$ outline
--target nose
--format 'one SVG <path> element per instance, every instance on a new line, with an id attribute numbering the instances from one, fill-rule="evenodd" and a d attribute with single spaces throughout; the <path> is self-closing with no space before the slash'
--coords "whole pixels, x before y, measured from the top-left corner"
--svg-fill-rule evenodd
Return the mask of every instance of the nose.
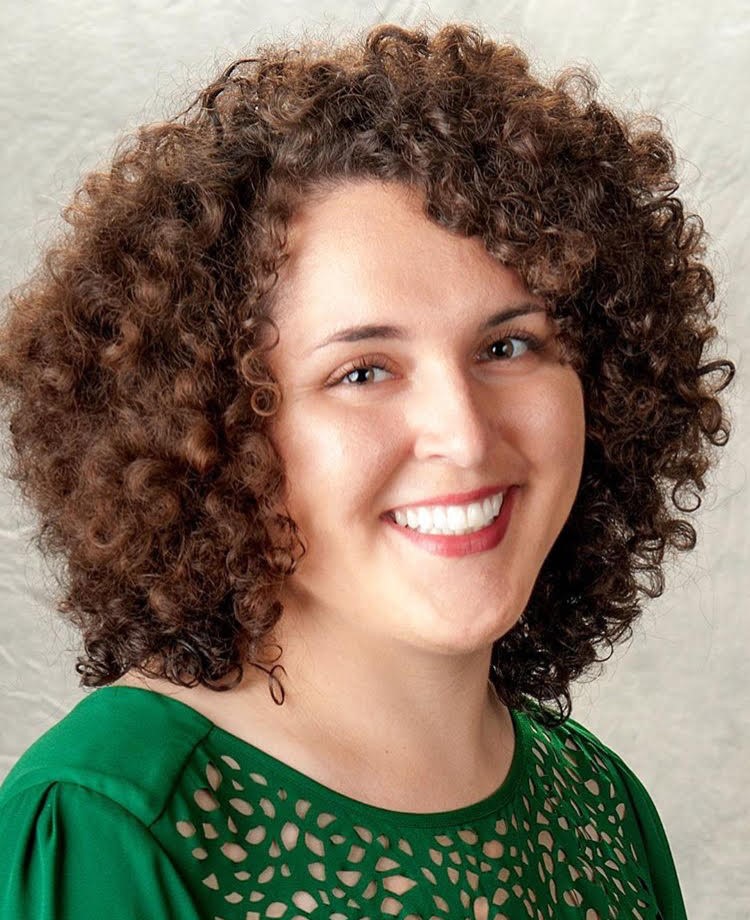
<path id="1" fill-rule="evenodd" d="M 482 384 L 460 369 L 448 368 L 444 363 L 425 379 L 421 386 L 412 394 L 413 402 L 410 408 L 410 418 L 414 439 L 414 454 L 417 459 L 443 458 L 460 467 L 481 467 L 486 458 L 489 446 L 492 423 L 487 393 L 482 393 Z"/>

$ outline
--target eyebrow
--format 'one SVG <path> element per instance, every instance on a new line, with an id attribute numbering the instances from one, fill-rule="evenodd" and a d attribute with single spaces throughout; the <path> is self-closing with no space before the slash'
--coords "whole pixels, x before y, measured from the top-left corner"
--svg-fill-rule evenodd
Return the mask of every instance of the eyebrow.
<path id="1" fill-rule="evenodd" d="M 343 342 L 350 343 L 377 338 L 388 339 L 407 340 L 411 337 L 403 327 L 391 325 L 363 324 L 348 327 L 334 332 L 310 351 L 316 351 L 331 344 Z M 480 333 L 487 331 L 494 327 L 523 315 L 537 312 L 548 313 L 546 308 L 534 303 L 524 303 L 496 312 L 484 321 L 480 328 Z"/>

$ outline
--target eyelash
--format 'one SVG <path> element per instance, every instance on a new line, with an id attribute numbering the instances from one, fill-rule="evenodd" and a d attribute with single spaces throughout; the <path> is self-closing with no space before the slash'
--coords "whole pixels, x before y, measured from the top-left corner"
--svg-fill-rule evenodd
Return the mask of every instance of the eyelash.
<path id="1" fill-rule="evenodd" d="M 352 361 L 336 374 L 335 378 L 331 380 L 325 385 L 331 387 L 341 384 L 349 374 L 356 370 L 374 368 L 390 372 L 390 362 L 381 356 L 375 355 L 366 355 Z M 527 347 L 529 352 L 539 351 L 544 344 L 535 336 L 520 330 L 509 330 L 505 335 L 499 336 L 495 335 L 484 343 L 480 350 L 484 351 L 497 342 L 509 339 L 516 339 L 522 341 Z M 346 384 L 353 388 L 361 388 L 366 384 Z M 495 359 L 499 361 L 513 359 Z"/>

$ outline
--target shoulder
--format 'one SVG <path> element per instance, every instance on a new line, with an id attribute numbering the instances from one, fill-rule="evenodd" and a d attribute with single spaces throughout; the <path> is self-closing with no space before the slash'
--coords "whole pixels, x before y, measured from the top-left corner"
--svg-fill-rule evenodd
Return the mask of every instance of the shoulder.
<path id="1" fill-rule="evenodd" d="M 165 799 L 199 743 L 212 729 L 211 723 L 192 709 L 156 693 L 127 687 L 105 687 L 88 694 L 62 719 L 46 732 L 23 753 L 0 787 L 0 811 L 6 808 L 11 799 L 21 796 L 28 803 L 41 799 L 55 783 L 81 787 L 108 799 L 128 811 L 143 824 L 149 825 L 163 808 Z"/>
<path id="2" fill-rule="evenodd" d="M 672 852 L 664 826 L 651 795 L 629 764 L 591 730 L 572 718 L 557 726 L 546 727 L 534 711 L 523 713 L 524 724 L 529 734 L 529 747 L 537 763 L 536 774 L 538 780 L 545 788 L 547 800 L 555 802 L 559 810 L 568 811 L 568 820 L 575 825 L 583 843 L 606 839 L 614 832 L 625 847 L 647 866 L 652 885 L 667 917 L 684 918 L 684 907 Z"/>
<path id="3" fill-rule="evenodd" d="M 185 920 L 198 920 L 199 910 L 178 866 L 152 829 L 169 802 L 182 774 L 193 763 L 195 749 L 211 729 L 211 723 L 185 705 L 148 691 L 124 687 L 106 687 L 91 693 L 25 751 L 0 787 L 0 859 L 6 878 L 0 889 L 0 920 L 93 920 L 104 915 L 110 920 L 128 920 L 143 916 L 158 920 L 179 916 Z"/>
<path id="4" fill-rule="evenodd" d="M 530 744 L 537 749 L 538 754 L 546 754 L 556 761 L 561 761 L 573 767 L 582 768 L 589 772 L 610 777 L 618 782 L 634 780 L 640 782 L 620 754 L 607 745 L 597 734 L 576 720 L 569 717 L 559 725 L 547 726 L 538 708 L 533 708 L 520 714 L 529 734 Z"/>
<path id="5" fill-rule="evenodd" d="M 663 823 L 651 794 L 629 763 L 616 751 L 607 745 L 590 730 L 574 720 L 570 719 L 566 723 L 568 744 L 576 747 L 597 770 L 600 776 L 610 781 L 610 794 L 620 793 L 623 801 L 627 803 L 638 826 L 639 832 L 651 860 L 665 858 L 671 863 L 671 853 Z"/>
<path id="6" fill-rule="evenodd" d="M 590 789 L 599 784 L 595 780 L 609 782 L 610 795 L 620 791 L 626 794 L 633 807 L 639 812 L 647 804 L 654 807 L 647 789 L 623 756 L 607 744 L 593 731 L 574 719 L 569 718 L 560 726 L 552 730 L 541 727 L 542 732 L 546 731 L 566 761 L 576 767 L 595 782 L 587 782 Z M 601 795 L 605 790 L 598 790 Z"/>
<path id="7" fill-rule="evenodd" d="M 535 708 L 522 714 L 529 737 L 529 745 L 541 764 L 546 764 L 546 772 L 553 768 L 567 786 L 573 786 L 582 794 L 590 793 L 594 798 L 619 798 L 636 810 L 654 806 L 645 787 L 632 768 L 619 753 L 607 744 L 594 732 L 570 716 L 561 725 L 547 726 Z"/>

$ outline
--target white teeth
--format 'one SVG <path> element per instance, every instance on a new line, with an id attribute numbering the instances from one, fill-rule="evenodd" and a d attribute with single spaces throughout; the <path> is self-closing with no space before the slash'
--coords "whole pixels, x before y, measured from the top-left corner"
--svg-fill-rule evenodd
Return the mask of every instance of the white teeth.
<path id="1" fill-rule="evenodd" d="M 493 515 L 491 507 L 489 515 L 483 501 L 481 504 L 476 502 L 469 505 L 466 515 L 468 526 L 474 528 L 485 526 L 485 521 Z"/>
<path id="2" fill-rule="evenodd" d="M 503 495 L 499 493 L 481 501 L 473 502 L 466 505 L 459 505 L 420 507 L 395 511 L 394 516 L 398 524 L 427 534 L 461 534 L 474 532 L 487 526 L 498 516 L 503 500 Z"/>
<path id="3" fill-rule="evenodd" d="M 418 522 L 417 529 L 427 532 L 431 532 L 437 526 L 434 522 L 432 512 L 426 508 L 418 508 Z"/>
<path id="4" fill-rule="evenodd" d="M 460 506 L 448 506 L 446 509 L 446 525 L 448 529 L 454 532 L 468 528 L 467 509 Z"/>

